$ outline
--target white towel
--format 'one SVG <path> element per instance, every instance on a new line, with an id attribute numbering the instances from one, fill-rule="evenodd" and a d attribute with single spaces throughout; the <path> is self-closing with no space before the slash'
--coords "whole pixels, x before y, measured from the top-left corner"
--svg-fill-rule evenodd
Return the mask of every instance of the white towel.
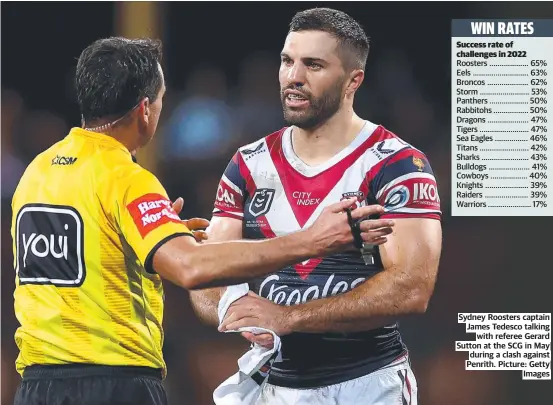
<path id="1" fill-rule="evenodd" d="M 279 357 L 281 344 L 280 338 L 272 331 L 267 329 L 255 327 L 248 327 L 226 332 L 240 332 L 247 331 L 255 334 L 266 333 L 273 334 L 274 344 L 272 349 L 268 349 L 256 344 L 251 344 L 251 349 L 242 356 L 238 361 L 239 372 L 231 376 L 215 389 L 213 394 L 213 398 L 215 405 L 254 405 L 261 392 L 263 383 L 267 380 L 269 369 L 277 357 Z M 228 309 L 233 302 L 247 294 L 249 290 L 248 284 L 238 284 L 240 285 L 229 286 L 221 298 L 218 307 L 218 312 L 219 322 L 222 322 Z"/>

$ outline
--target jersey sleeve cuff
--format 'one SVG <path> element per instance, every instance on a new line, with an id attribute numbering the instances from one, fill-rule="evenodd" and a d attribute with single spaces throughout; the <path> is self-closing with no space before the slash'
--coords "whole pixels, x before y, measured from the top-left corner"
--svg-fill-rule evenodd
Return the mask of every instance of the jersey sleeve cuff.
<path id="1" fill-rule="evenodd" d="M 215 212 L 211 215 L 218 217 L 223 217 L 237 219 L 241 221 L 243 220 L 243 217 L 237 214 L 232 213 L 223 211 L 218 211 L 220 212 Z"/>
<path id="2" fill-rule="evenodd" d="M 440 213 L 420 213 L 416 214 L 412 213 L 395 213 L 391 212 L 389 213 L 385 213 L 380 216 L 381 219 L 407 218 L 426 218 L 440 220 L 442 219 L 442 214 Z"/>
<path id="3" fill-rule="evenodd" d="M 164 238 L 155 245 L 148 254 L 144 263 L 144 267 L 147 272 L 151 274 L 157 274 L 153 268 L 153 258 L 158 249 L 164 244 L 170 240 L 177 237 L 182 236 L 189 236 L 194 237 L 193 233 L 179 232 L 170 235 Z"/>

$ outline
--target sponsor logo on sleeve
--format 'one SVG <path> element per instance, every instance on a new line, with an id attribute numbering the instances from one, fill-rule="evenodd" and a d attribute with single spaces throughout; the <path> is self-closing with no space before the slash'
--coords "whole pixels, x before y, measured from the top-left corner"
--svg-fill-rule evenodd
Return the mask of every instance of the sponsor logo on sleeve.
<path id="1" fill-rule="evenodd" d="M 229 187 L 222 183 L 218 187 L 216 195 L 216 206 L 223 208 L 231 208 L 238 209 L 237 202 L 239 195 L 233 190 Z"/>
<path id="2" fill-rule="evenodd" d="M 440 210 L 440 199 L 437 187 L 434 181 L 429 181 L 427 178 L 422 181 L 414 182 L 413 191 L 413 203 L 422 208 L 427 207 Z"/>
<path id="3" fill-rule="evenodd" d="M 152 231 L 162 225 L 171 222 L 181 223 L 182 221 L 172 208 L 172 202 L 162 195 L 154 193 L 148 193 L 136 199 L 127 205 L 130 214 L 143 239 Z"/>
<path id="4" fill-rule="evenodd" d="M 411 194 L 408 187 L 404 185 L 398 185 L 392 188 L 391 188 L 385 199 L 384 203 L 384 207 L 388 210 L 394 210 L 405 206 L 409 202 Z"/>
<path id="5" fill-rule="evenodd" d="M 413 213 L 418 212 L 422 213 L 425 209 L 433 211 L 440 210 L 440 199 L 435 181 L 431 175 L 427 177 L 422 177 L 425 173 L 413 173 L 411 177 L 398 182 L 390 187 L 387 188 L 379 200 L 383 201 L 383 205 L 386 211 L 409 212 Z"/>

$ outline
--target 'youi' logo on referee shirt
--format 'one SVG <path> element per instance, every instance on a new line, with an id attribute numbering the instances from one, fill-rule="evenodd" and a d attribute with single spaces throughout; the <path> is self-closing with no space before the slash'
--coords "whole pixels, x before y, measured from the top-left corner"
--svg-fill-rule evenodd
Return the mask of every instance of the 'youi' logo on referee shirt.
<path id="1" fill-rule="evenodd" d="M 83 283 L 85 272 L 85 265 L 83 251 L 83 221 L 77 210 L 72 207 L 40 204 L 30 204 L 23 207 L 17 215 L 16 224 L 16 271 L 18 275 L 20 284 L 51 284 L 59 286 L 77 286 Z"/>

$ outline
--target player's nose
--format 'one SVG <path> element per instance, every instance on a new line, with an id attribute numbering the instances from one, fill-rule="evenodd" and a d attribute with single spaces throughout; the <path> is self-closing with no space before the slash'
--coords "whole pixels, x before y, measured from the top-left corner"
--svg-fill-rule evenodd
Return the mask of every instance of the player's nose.
<path id="1" fill-rule="evenodd" d="M 306 75 L 305 74 L 306 72 L 305 67 L 298 63 L 296 63 L 290 67 L 288 71 L 287 79 L 289 84 L 293 84 L 296 86 L 300 86 L 304 84 L 305 82 Z"/>

